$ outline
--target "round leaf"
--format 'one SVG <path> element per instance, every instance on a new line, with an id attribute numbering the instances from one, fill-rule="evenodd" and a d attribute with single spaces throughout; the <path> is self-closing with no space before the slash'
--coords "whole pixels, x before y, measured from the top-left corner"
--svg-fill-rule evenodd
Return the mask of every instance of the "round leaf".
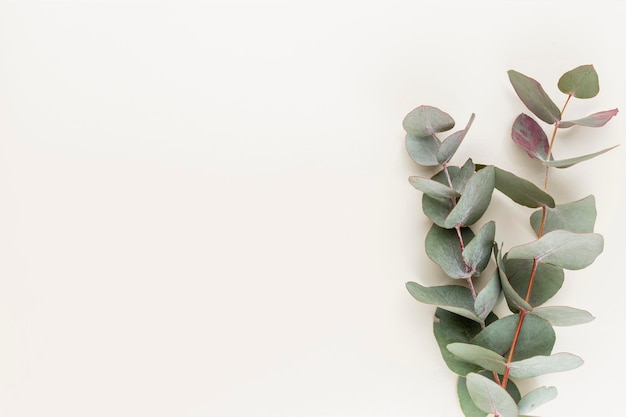
<path id="1" fill-rule="evenodd" d="M 434 135 L 426 136 L 417 136 L 409 132 L 406 136 L 405 143 L 406 149 L 413 161 L 423 166 L 434 166 L 438 165 L 437 156 L 440 142 Z"/>
<path id="2" fill-rule="evenodd" d="M 540 406 L 556 398 L 557 394 L 557 389 L 552 386 L 542 386 L 528 393 L 518 402 L 518 406 L 520 415 L 529 413 Z"/>
<path id="3" fill-rule="evenodd" d="M 586 99 L 594 97 L 599 93 L 599 84 L 598 75 L 593 66 L 594 65 L 582 65 L 569 71 L 562 75 L 558 82 L 558 87 L 561 92 L 582 99 Z"/>
<path id="4" fill-rule="evenodd" d="M 564 272 L 562 268 L 552 265 L 543 263 L 539 263 L 536 268 L 534 283 L 529 301 L 530 307 L 523 307 L 529 310 L 534 310 L 534 307 L 542 305 L 556 294 L 562 286 L 564 281 Z M 521 259 L 515 260 L 504 258 L 502 264 L 506 270 L 508 281 L 516 294 L 522 295 L 526 295 L 529 284 L 533 264 L 533 260 L 525 260 Z M 512 311 L 517 312 L 517 309 L 512 308 Z"/>
<path id="5" fill-rule="evenodd" d="M 556 339 L 554 331 L 549 322 L 539 317 L 529 314 L 525 317 L 519 336 L 513 360 L 521 360 L 539 355 L 550 355 Z M 471 343 L 482 346 L 504 356 L 510 350 L 512 341 L 516 330 L 519 319 L 519 314 L 506 316 L 490 324 L 475 337 L 472 339 Z"/>
<path id="6" fill-rule="evenodd" d="M 458 235 L 454 229 L 445 229 L 433 224 L 426 237 L 425 247 L 427 255 L 436 263 L 440 266 L 447 275 L 452 278 L 467 278 L 471 276 L 471 272 L 464 262 Z M 470 241 L 474 236 L 473 232 L 468 228 L 461 228 L 461 235 L 464 241 Z"/>
<path id="7" fill-rule="evenodd" d="M 478 371 L 481 367 L 457 359 L 446 347 L 451 343 L 459 342 L 462 343 L 467 343 L 482 330 L 481 325 L 474 321 L 441 308 L 437 308 L 435 314 L 435 319 L 433 325 L 433 331 L 443 359 L 446 364 L 451 371 L 459 375 L 465 375 L 470 372 Z M 492 315 L 489 320 L 494 320 L 496 315 Z"/>
<path id="8" fill-rule="evenodd" d="M 402 124 L 406 132 L 418 137 L 432 136 L 435 133 L 447 131 L 453 128 L 455 123 L 450 115 L 433 106 L 422 105 L 409 112 L 405 117 Z"/>
<path id="9" fill-rule="evenodd" d="M 465 377 L 460 376 L 457 382 L 457 393 L 460 405 L 465 417 L 487 417 L 487 413 L 482 411 L 476 407 L 468 392 Z M 516 402 L 520 401 L 521 397 L 519 390 L 513 381 L 509 380 L 507 384 L 506 390 Z M 493 373 L 488 371 L 483 371 L 479 374 L 481 375 L 493 381 L 494 381 Z"/>
<path id="10" fill-rule="evenodd" d="M 543 233 L 548 233 L 555 230 L 566 230 L 578 233 L 593 233 L 597 213 L 596 209 L 595 198 L 592 194 L 582 199 L 569 203 L 557 205 L 553 208 L 548 208 Z M 531 226 L 537 235 L 539 234 L 542 217 L 542 209 L 531 214 L 530 221 Z"/>
<path id="11" fill-rule="evenodd" d="M 487 378 L 476 373 L 471 373 L 466 376 L 466 383 L 468 391 L 477 408 L 485 412 L 499 415 L 501 417 L 518 417 L 518 410 L 517 405 L 514 400 L 508 392 L 498 384 Z"/>

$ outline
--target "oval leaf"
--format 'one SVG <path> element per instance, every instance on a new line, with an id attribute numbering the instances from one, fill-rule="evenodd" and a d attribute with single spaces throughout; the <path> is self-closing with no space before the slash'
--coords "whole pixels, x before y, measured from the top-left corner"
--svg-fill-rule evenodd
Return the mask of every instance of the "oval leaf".
<path id="1" fill-rule="evenodd" d="M 426 136 L 417 136 L 410 133 L 406 135 L 405 144 L 408 153 L 413 161 L 423 166 L 434 166 L 438 165 L 437 156 L 440 142 L 434 135 Z"/>
<path id="2" fill-rule="evenodd" d="M 511 133 L 513 141 L 519 146 L 533 159 L 548 160 L 549 142 L 544 130 L 535 120 L 526 114 L 522 113 L 516 118 L 512 127 L 512 133 Z"/>
<path id="3" fill-rule="evenodd" d="M 520 415 L 529 413 L 531 412 L 540 406 L 556 398 L 557 394 L 557 389 L 552 386 L 542 386 L 528 393 L 518 402 L 518 406 Z"/>
<path id="4" fill-rule="evenodd" d="M 591 159 L 597 156 L 607 152 L 615 148 L 620 145 L 617 145 L 610 147 L 597 152 L 581 156 L 578 157 L 555 161 L 554 160 L 548 161 L 540 161 L 545 166 L 559 168 L 567 168 L 572 166 L 578 163 Z"/>
<path id="5" fill-rule="evenodd" d="M 473 275 L 477 275 L 485 269 L 490 259 L 494 241 L 495 233 L 495 221 L 490 221 L 483 226 L 475 237 L 467 244 L 466 244 L 462 254 L 465 263 L 471 270 Z"/>
<path id="6" fill-rule="evenodd" d="M 564 272 L 562 268 L 550 264 L 540 263 L 536 265 L 535 278 L 529 302 L 531 308 L 515 303 L 515 307 L 521 307 L 527 310 L 534 310 L 534 307 L 542 305 L 556 294 L 562 286 L 564 281 Z M 501 262 L 505 267 L 509 283 L 515 293 L 526 295 L 529 284 L 531 273 L 533 266 L 533 260 L 523 259 L 519 259 L 511 260 L 505 257 Z M 510 302 L 509 306 L 513 312 L 518 312 L 518 308 L 512 308 Z M 509 293 L 507 294 L 507 302 L 509 302 Z"/>
<path id="7" fill-rule="evenodd" d="M 467 343 L 482 330 L 481 324 L 477 322 L 438 307 L 435 312 L 435 318 L 433 324 L 433 331 L 443 359 L 446 364 L 451 371 L 459 375 L 465 375 L 470 372 L 475 372 L 481 369 L 477 365 L 471 364 L 458 359 L 446 348 L 449 344 L 457 342 L 463 343 Z M 493 321 L 497 318 L 492 314 L 489 319 Z"/>
<path id="8" fill-rule="evenodd" d="M 478 294 L 474 303 L 474 311 L 483 321 L 493 309 L 500 298 L 501 292 L 502 291 L 498 271 L 495 271 L 493 276 L 485 287 Z"/>
<path id="9" fill-rule="evenodd" d="M 459 239 L 455 230 L 451 229 L 443 229 L 436 225 L 433 225 L 426 236 L 425 248 L 426 252 L 430 259 L 437 263 L 448 276 L 456 279 L 463 278 L 467 278 L 471 276 L 471 272 L 465 264 L 463 260 Z M 464 241 L 469 241 L 475 236 L 469 228 L 462 228 L 461 235 Z"/>
<path id="10" fill-rule="evenodd" d="M 603 250 L 603 239 L 601 235 L 593 233 L 575 233 L 564 230 L 556 230 L 546 234 L 537 240 L 531 243 L 514 247 L 507 254 L 507 259 L 534 259 L 538 262 L 542 262 L 555 265 L 562 268 L 572 270 L 582 269 L 590 265 Z"/>
<path id="11" fill-rule="evenodd" d="M 560 111 L 544 90 L 542 86 L 535 80 L 525 75 L 513 70 L 509 70 L 508 74 L 510 81 L 519 97 L 529 110 L 546 123 L 553 124 L 559 121 L 561 117 Z"/>
<path id="12" fill-rule="evenodd" d="M 537 316 L 530 314 L 525 316 L 524 322 L 518 337 L 517 346 L 512 360 L 521 360 L 539 355 L 550 355 L 556 339 L 556 336 L 552 327 L 549 322 Z M 470 341 L 470 343 L 479 345 L 491 350 L 503 356 L 507 354 L 510 349 L 513 338 L 516 331 L 519 318 L 519 314 L 514 314 L 502 318 L 490 324 Z"/>
<path id="13" fill-rule="evenodd" d="M 531 311 L 532 307 L 524 298 L 519 295 L 520 293 L 511 285 L 505 265 L 501 257 L 499 251 L 496 255 L 496 259 L 498 268 L 498 272 L 502 288 L 510 308 L 512 312 L 517 312 L 521 309 Z M 511 305 L 515 307 L 514 309 Z"/>
<path id="14" fill-rule="evenodd" d="M 460 376 L 457 383 L 457 393 L 460 405 L 465 417 L 487 417 L 487 413 L 478 409 L 471 398 L 467 389 L 466 378 L 461 376 Z M 516 403 L 521 400 L 521 395 L 518 388 L 511 379 L 507 384 L 506 390 L 516 402 Z M 493 381 L 494 381 L 493 372 L 483 371 L 479 374 Z"/>
<path id="15" fill-rule="evenodd" d="M 414 109 L 404 117 L 402 124 L 406 132 L 418 137 L 432 136 L 435 133 L 447 131 L 453 128 L 455 123 L 450 115 L 433 106 L 422 105 Z"/>
<path id="16" fill-rule="evenodd" d="M 569 326 L 583 324 L 593 321 L 595 319 L 588 311 L 565 306 L 548 306 L 544 307 L 535 308 L 532 313 L 547 320 L 554 326 Z"/>
<path id="17" fill-rule="evenodd" d="M 438 162 L 441 164 L 447 164 L 453 156 L 457 150 L 467 133 L 476 115 L 472 114 L 469 121 L 464 129 L 460 131 L 456 132 L 448 137 L 441 143 L 438 154 Z"/>
<path id="18" fill-rule="evenodd" d="M 483 347 L 476 345 L 464 343 L 452 343 L 447 346 L 448 350 L 454 354 L 460 360 L 478 365 L 482 369 L 495 372 L 501 375 L 504 374 L 506 367 L 506 359 L 497 353 Z"/>
<path id="19" fill-rule="evenodd" d="M 598 75 L 593 66 L 594 65 L 582 65 L 567 72 L 561 76 L 558 82 L 558 87 L 561 92 L 582 99 L 586 99 L 594 97 L 599 93 L 599 84 Z"/>
<path id="20" fill-rule="evenodd" d="M 510 376 L 516 378 L 532 378 L 546 374 L 567 371 L 578 368 L 583 365 L 583 360 L 578 356 L 568 353 L 559 353 L 549 356 L 542 356 L 540 355 L 522 360 L 509 363 L 510 372 Z"/>
<path id="21" fill-rule="evenodd" d="M 555 202 L 551 196 L 529 181 L 519 177 L 512 173 L 495 167 L 495 188 L 519 204 L 527 207 L 534 208 L 545 206 L 550 207 L 555 207 Z"/>
<path id="22" fill-rule="evenodd" d="M 592 194 L 582 199 L 569 203 L 557 205 L 553 208 L 547 208 L 547 213 L 543 233 L 548 233 L 555 230 L 566 230 L 578 233 L 593 233 L 597 213 L 596 209 L 595 198 Z M 541 209 L 530 215 L 530 225 L 538 236 L 539 234 L 543 214 Z"/>
<path id="23" fill-rule="evenodd" d="M 618 109 L 616 108 L 611 110 L 598 112 L 583 118 L 570 121 L 560 121 L 558 127 L 561 128 L 568 128 L 577 125 L 589 127 L 601 127 L 605 125 L 608 121 L 618 113 Z"/>
<path id="24" fill-rule="evenodd" d="M 415 299 L 423 303 L 435 305 L 480 323 L 484 321 L 474 313 L 474 300 L 470 290 L 468 288 L 457 285 L 449 285 L 429 287 L 425 287 L 415 282 L 408 282 L 406 285 L 408 291 Z"/>
<path id="25" fill-rule="evenodd" d="M 501 417 L 518 417 L 518 410 L 517 405 L 514 400 L 508 392 L 498 384 L 487 378 L 476 373 L 471 373 L 466 376 L 466 381 L 467 389 L 476 406 L 481 410 L 485 412 L 499 415 Z"/>
<path id="26" fill-rule="evenodd" d="M 445 228 L 452 228 L 460 226 L 468 226 L 476 222 L 484 213 L 489 205 L 494 187 L 495 181 L 495 174 L 493 166 L 488 166 L 475 173 L 468 181 L 462 195 L 444 223 Z"/>
<path id="27" fill-rule="evenodd" d="M 410 184 L 414 186 L 413 187 L 422 192 L 433 197 L 440 198 L 455 198 L 461 195 L 452 189 L 436 181 L 430 179 L 414 176 L 409 177 Z"/>

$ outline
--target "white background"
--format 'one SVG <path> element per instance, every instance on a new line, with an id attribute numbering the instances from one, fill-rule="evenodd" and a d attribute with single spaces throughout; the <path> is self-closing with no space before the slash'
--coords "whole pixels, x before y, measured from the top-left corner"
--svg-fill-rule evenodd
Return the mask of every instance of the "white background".
<path id="1" fill-rule="evenodd" d="M 560 74 L 581 64 L 593 64 L 600 75 L 601 93 L 595 100 L 571 102 L 568 119 L 626 105 L 625 3 L 560 1 L 310 1 L 88 1 L 0 0 L 0 414 L 9 417 L 200 417 L 272 417 L 459 416 L 454 376 L 444 365 L 432 334 L 432 307 L 414 301 L 404 287 L 406 280 L 431 285 L 447 282 L 424 254 L 423 241 L 429 224 L 419 209 L 421 196 L 407 181 L 408 176 L 433 174 L 411 162 L 404 149 L 403 116 L 419 104 L 442 107 L 463 127 L 473 111 L 477 119 L 453 162 L 461 165 L 470 155 L 476 162 L 495 164 L 540 183 L 543 170 L 510 142 L 510 123 L 524 109 L 509 84 L 505 71 L 515 69 L 539 80 L 560 107 L 565 99 L 555 86 Z M 550 191 L 560 203 L 595 194 L 599 213 L 595 229 L 605 237 L 605 251 L 589 269 L 567 273 L 564 288 L 551 302 L 590 310 L 597 320 L 581 327 L 557 328 L 557 351 L 570 351 L 586 359 L 583 368 L 543 377 L 522 388 L 551 383 L 559 388 L 559 398 L 537 411 L 544 416 L 617 415 L 623 404 L 624 301 L 623 232 L 625 162 L 623 146 L 596 159 L 552 174 Z M 564 131 L 555 151 L 560 159 L 622 143 L 626 124 L 621 113 L 604 128 Z M 497 239 L 508 247 L 530 240 L 527 211 L 496 195 L 486 217 L 501 222 Z"/>

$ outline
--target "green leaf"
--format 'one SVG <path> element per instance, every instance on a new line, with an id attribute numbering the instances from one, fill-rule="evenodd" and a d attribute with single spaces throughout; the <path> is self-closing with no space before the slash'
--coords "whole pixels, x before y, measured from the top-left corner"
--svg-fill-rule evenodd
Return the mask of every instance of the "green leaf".
<path id="1" fill-rule="evenodd" d="M 532 308 L 533 307 L 520 296 L 520 292 L 511 285 L 506 268 L 505 264 L 502 259 L 501 254 L 497 251 L 496 258 L 498 269 L 498 273 L 503 291 L 507 300 L 509 307 L 513 312 L 518 312 L 521 308 L 531 312 Z"/>
<path id="2" fill-rule="evenodd" d="M 439 165 L 437 158 L 440 142 L 438 138 L 434 135 L 426 136 L 417 136 L 410 133 L 406 134 L 405 145 L 409 155 L 414 162 L 423 166 L 434 166 Z"/>
<path id="3" fill-rule="evenodd" d="M 498 373 L 499 374 L 504 374 L 506 367 L 506 359 L 497 353 L 483 347 L 476 345 L 464 343 L 452 343 L 447 346 L 448 350 L 456 356 L 460 360 L 478 365 L 482 369 Z"/>
<path id="4" fill-rule="evenodd" d="M 474 175 L 475 171 L 475 165 L 470 157 L 458 171 L 454 172 L 450 171 L 450 167 L 449 167 L 453 188 L 460 193 L 462 193 L 469 179 Z"/>
<path id="5" fill-rule="evenodd" d="M 429 287 L 425 287 L 415 282 L 408 282 L 406 285 L 408 291 L 415 299 L 423 303 L 435 305 L 480 323 L 483 323 L 484 318 L 479 318 L 474 312 L 474 300 L 470 290 L 466 287 L 455 285 L 448 285 Z"/>
<path id="6" fill-rule="evenodd" d="M 593 66 L 594 65 L 582 65 L 571 70 L 562 75 L 558 82 L 558 87 L 561 92 L 582 99 L 586 99 L 594 97 L 599 93 L 599 84 L 598 75 Z"/>
<path id="7" fill-rule="evenodd" d="M 489 221 L 482 227 L 478 233 L 470 242 L 466 244 L 462 254 L 465 264 L 469 267 L 471 271 L 474 271 L 472 275 L 477 275 L 485 269 L 490 259 L 495 235 L 495 222 Z"/>
<path id="8" fill-rule="evenodd" d="M 466 377 L 466 381 L 467 389 L 473 401 L 478 408 L 485 412 L 499 415 L 501 417 L 518 417 L 518 410 L 517 405 L 514 400 L 508 392 L 498 384 L 483 376 L 476 373 L 469 373 Z"/>
<path id="9" fill-rule="evenodd" d="M 493 167 L 486 167 L 473 175 L 468 181 L 461 196 L 456 205 L 452 210 L 444 223 L 445 228 L 452 228 L 460 226 L 468 226 L 474 223 L 484 214 L 490 203 L 495 181 L 495 173 Z"/>
<path id="10" fill-rule="evenodd" d="M 495 188 L 497 189 L 517 203 L 526 207 L 535 208 L 545 206 L 550 207 L 554 207 L 555 203 L 552 197 L 531 182 L 521 178 L 510 172 L 495 167 Z"/>
<path id="11" fill-rule="evenodd" d="M 469 121 L 464 129 L 454 133 L 448 137 L 441 143 L 438 154 L 438 162 L 441 164 L 447 164 L 453 156 L 457 150 L 467 133 L 476 115 L 472 114 Z"/>
<path id="12" fill-rule="evenodd" d="M 435 133 L 447 131 L 453 128 L 455 123 L 450 115 L 433 106 L 422 105 L 414 109 L 404 117 L 402 124 L 406 132 L 418 137 L 432 136 Z"/>
<path id="13" fill-rule="evenodd" d="M 541 161 L 542 165 L 550 167 L 561 168 L 567 168 L 579 163 L 593 158 L 609 151 L 615 148 L 620 145 L 616 145 L 604 149 L 600 151 L 573 158 L 570 158 L 562 160 Z"/>
<path id="14" fill-rule="evenodd" d="M 535 80 L 514 70 L 509 70 L 508 73 L 510 81 L 519 97 L 529 110 L 546 123 L 553 124 L 561 119 L 560 110 L 549 97 L 540 84 Z"/>
<path id="15" fill-rule="evenodd" d="M 564 272 L 562 268 L 552 265 L 543 263 L 539 263 L 536 267 L 535 278 L 529 302 L 532 307 L 530 308 L 520 304 L 519 306 L 528 310 L 534 310 L 535 307 L 543 304 L 555 295 L 561 288 L 564 281 Z M 533 260 L 523 259 L 512 260 L 504 257 L 502 264 L 506 269 L 507 276 L 511 286 L 516 294 L 526 294 L 529 285 L 531 273 L 533 266 Z M 509 308 L 514 312 L 518 312 L 518 309 L 513 307 L 509 302 Z"/>
<path id="16" fill-rule="evenodd" d="M 577 270 L 582 269 L 590 265 L 603 250 L 603 239 L 601 235 L 593 233 L 575 233 L 564 230 L 556 230 L 544 235 L 536 241 L 515 247 L 510 250 L 507 255 L 507 259 L 534 259 L 538 262 L 542 262 L 555 265 L 562 268 L 572 270 Z"/>
<path id="17" fill-rule="evenodd" d="M 593 233 L 597 213 L 596 209 L 595 198 L 592 194 L 582 199 L 569 203 L 556 205 L 554 208 L 548 208 L 543 232 L 548 233 L 555 230 L 566 230 L 577 233 Z M 542 209 L 531 214 L 530 221 L 531 226 L 538 236 L 542 218 Z"/>
<path id="18" fill-rule="evenodd" d="M 451 371 L 459 375 L 465 375 L 470 372 L 478 371 L 480 367 L 458 360 L 447 348 L 448 344 L 458 342 L 467 343 L 482 330 L 481 325 L 474 321 L 441 308 L 437 308 L 435 314 L 435 319 L 433 325 L 433 331 L 443 359 L 446 364 Z M 492 321 L 496 319 L 495 315 L 491 315 L 488 319 Z"/>
<path id="19" fill-rule="evenodd" d="M 601 127 L 605 125 L 608 121 L 618 113 L 618 109 L 616 107 L 615 109 L 594 113 L 586 117 L 579 119 L 568 121 L 563 121 L 559 122 L 558 127 L 561 128 L 569 128 L 576 125 L 584 126 L 589 127 Z"/>
<path id="20" fill-rule="evenodd" d="M 497 271 L 495 271 L 493 276 L 484 288 L 478 294 L 474 303 L 474 311 L 483 321 L 493 309 L 500 298 L 501 292 L 501 286 L 499 276 Z"/>
<path id="21" fill-rule="evenodd" d="M 518 403 L 519 412 L 521 415 L 526 414 L 531 412 L 542 405 L 556 398 L 557 394 L 557 389 L 552 386 L 542 386 L 526 394 Z"/>
<path id="22" fill-rule="evenodd" d="M 532 313 L 547 320 L 554 326 L 569 326 L 583 324 L 593 321 L 595 319 L 588 311 L 565 306 L 548 306 L 544 307 L 535 308 Z"/>
<path id="23" fill-rule="evenodd" d="M 535 120 L 526 114 L 522 113 L 516 118 L 512 127 L 512 131 L 511 135 L 514 142 L 519 146 L 533 159 L 548 160 L 549 142 L 544 130 Z"/>
<path id="24" fill-rule="evenodd" d="M 516 378 L 532 378 L 546 374 L 551 373 L 568 371 L 582 366 L 583 360 L 578 356 L 568 353 L 559 353 L 549 356 L 544 356 L 540 355 L 518 361 L 509 363 L 510 372 L 510 376 Z"/>
<path id="25" fill-rule="evenodd" d="M 529 314 L 525 316 L 523 325 L 519 334 L 516 348 L 512 359 L 517 361 L 539 355 L 550 355 L 556 339 L 554 331 L 549 322 L 535 315 Z M 511 347 L 511 342 L 516 332 L 517 326 L 519 319 L 519 314 L 514 314 L 502 318 L 490 324 L 470 341 L 470 343 L 485 347 L 503 356 L 507 354 Z"/>
<path id="26" fill-rule="evenodd" d="M 425 245 L 426 252 L 430 259 L 439 265 L 448 276 L 455 279 L 471 277 L 471 271 L 466 266 L 463 259 L 459 238 L 455 230 L 451 229 L 444 229 L 433 224 L 427 235 Z M 461 235 L 464 241 L 470 241 L 474 236 L 473 232 L 468 228 L 461 228 Z"/>
<path id="27" fill-rule="evenodd" d="M 412 176 L 408 178 L 410 183 L 415 188 L 420 191 L 433 197 L 440 198 L 455 198 L 460 196 L 460 194 L 449 187 L 431 179 L 428 179 L 416 176 Z"/>
<path id="28" fill-rule="evenodd" d="M 457 382 L 457 392 L 460 405 L 465 417 L 487 417 L 487 413 L 482 411 L 476 407 L 467 389 L 466 378 L 460 375 Z M 521 400 L 521 395 L 518 388 L 512 380 L 509 380 L 507 384 L 506 390 L 516 403 Z M 481 371 L 479 374 L 495 382 L 494 379 L 493 373 L 488 371 Z"/>

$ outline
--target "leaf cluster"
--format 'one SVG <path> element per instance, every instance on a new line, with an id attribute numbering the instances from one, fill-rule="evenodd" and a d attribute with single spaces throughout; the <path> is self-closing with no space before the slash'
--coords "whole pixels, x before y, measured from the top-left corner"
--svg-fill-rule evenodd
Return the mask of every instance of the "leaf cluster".
<path id="1" fill-rule="evenodd" d="M 411 159 L 421 166 L 440 168 L 432 177 L 410 176 L 409 183 L 422 194 L 422 211 L 433 222 L 425 238 L 425 250 L 428 257 L 439 266 L 448 281 L 442 285 L 427 287 L 412 281 L 406 284 L 407 291 L 418 301 L 436 306 L 433 328 L 435 338 L 447 367 L 458 376 L 457 392 L 462 412 L 468 417 L 507 417 L 528 416 L 535 408 L 556 397 L 556 387 L 542 386 L 522 395 L 515 384 L 518 379 L 534 378 L 549 373 L 569 371 L 582 365 L 583 359 L 569 352 L 553 352 L 556 338 L 555 327 L 584 324 L 595 318 L 588 312 L 574 307 L 545 305 L 562 287 L 566 270 L 578 270 L 590 266 L 603 250 L 603 237 L 594 231 L 596 216 L 595 198 L 592 194 L 573 202 L 557 203 L 547 191 L 547 174 L 550 167 L 565 168 L 593 158 L 613 148 L 609 147 L 590 154 L 559 160 L 554 158 L 553 148 L 558 129 L 577 127 L 602 127 L 617 113 L 617 109 L 597 112 L 582 118 L 563 121 L 563 113 L 571 98 L 590 99 L 599 93 L 598 75 L 592 65 L 582 65 L 562 75 L 556 85 L 567 97 L 561 111 L 537 81 L 517 71 L 509 71 L 508 76 L 515 92 L 530 113 L 522 113 L 514 120 L 510 137 L 530 157 L 545 165 L 546 179 L 543 189 L 526 179 L 492 164 L 475 164 L 470 157 L 461 165 L 450 164 L 457 150 L 467 136 L 475 118 L 473 113 L 464 128 L 440 137 L 454 128 L 456 122 L 450 115 L 435 107 L 422 105 L 409 112 L 403 120 L 406 148 Z M 507 249 L 496 243 L 496 223 L 484 218 L 494 193 L 501 193 L 517 204 L 529 208 L 529 227 L 535 232 L 536 240 Z M 478 292 L 476 282 L 492 263 L 494 267 Z M 493 310 L 503 302 L 509 311 L 499 317 Z M 540 122 L 553 128 L 550 141 Z"/>

